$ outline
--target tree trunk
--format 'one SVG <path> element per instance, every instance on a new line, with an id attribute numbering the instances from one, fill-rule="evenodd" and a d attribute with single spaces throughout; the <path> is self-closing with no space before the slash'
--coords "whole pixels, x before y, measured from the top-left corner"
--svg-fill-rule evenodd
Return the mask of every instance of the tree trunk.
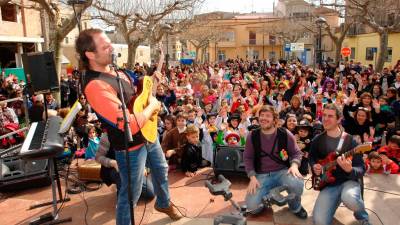
<path id="1" fill-rule="evenodd" d="M 128 56 L 127 65 L 127 69 L 133 69 L 135 64 L 135 62 L 136 50 L 139 44 L 135 43 L 129 43 L 128 46 Z"/>
<path id="2" fill-rule="evenodd" d="M 200 47 L 196 47 L 195 50 L 196 55 L 195 58 L 195 62 L 198 63 L 199 63 L 199 59 L 198 55 Z"/>
<path id="3" fill-rule="evenodd" d="M 375 66 L 375 70 L 376 72 L 380 72 L 383 70 L 384 64 L 386 60 L 387 56 L 388 40 L 388 31 L 387 29 L 383 29 L 383 31 L 379 32 L 380 40 L 380 44 L 378 57 L 377 62 Z"/>
<path id="4" fill-rule="evenodd" d="M 334 42 L 336 47 L 335 52 L 335 61 L 336 65 L 339 65 L 341 58 L 341 52 L 342 44 L 343 40 L 339 39 Z"/>
<path id="5" fill-rule="evenodd" d="M 44 39 L 44 42 L 42 47 L 42 51 L 48 51 L 49 49 L 49 38 L 48 21 L 46 11 L 43 9 L 40 10 L 40 15 L 41 25 L 42 35 Z"/>

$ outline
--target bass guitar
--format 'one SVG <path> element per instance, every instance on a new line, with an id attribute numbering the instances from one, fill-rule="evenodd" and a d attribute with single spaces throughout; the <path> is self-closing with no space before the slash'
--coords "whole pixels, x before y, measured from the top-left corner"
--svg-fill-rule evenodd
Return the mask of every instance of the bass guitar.
<path id="1" fill-rule="evenodd" d="M 339 155 L 335 152 L 331 152 L 326 158 L 318 161 L 317 163 L 321 165 L 322 165 L 322 173 L 318 176 L 317 176 L 313 174 L 312 177 L 312 185 L 314 190 L 321 190 L 327 185 L 331 183 L 335 182 L 336 178 L 333 176 L 333 172 L 336 168 L 337 164 L 336 160 Z M 344 158 L 348 158 L 358 153 L 362 154 L 363 153 L 371 150 L 372 148 L 372 143 L 371 144 L 370 142 L 359 145 L 353 149 L 344 153 Z"/>

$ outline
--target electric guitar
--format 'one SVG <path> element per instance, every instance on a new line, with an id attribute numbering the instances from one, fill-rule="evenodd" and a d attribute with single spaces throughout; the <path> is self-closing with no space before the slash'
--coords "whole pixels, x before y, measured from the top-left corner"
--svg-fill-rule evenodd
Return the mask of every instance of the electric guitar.
<path id="1" fill-rule="evenodd" d="M 133 106 L 133 111 L 136 112 L 141 112 L 147 107 L 149 103 L 149 99 L 153 94 L 153 81 L 151 77 L 149 76 L 144 76 L 142 81 L 142 85 L 140 94 L 135 98 Z M 157 122 L 158 120 L 157 113 L 154 113 L 151 117 L 144 125 L 141 129 L 140 129 L 143 136 L 146 140 L 152 143 L 156 142 L 158 132 L 157 131 Z M 157 72 L 160 72 L 162 66 L 164 55 L 162 50 L 162 46 L 160 46 L 161 53 L 160 55 L 160 59 L 159 63 L 157 67 Z"/>
<path id="2" fill-rule="evenodd" d="M 321 190 L 327 185 L 331 183 L 335 182 L 336 178 L 333 176 L 333 172 L 336 168 L 337 164 L 336 160 L 339 155 L 335 152 L 331 152 L 326 158 L 318 161 L 317 163 L 322 165 L 322 171 L 321 175 L 317 176 L 313 174 L 312 177 L 312 185 L 314 190 Z M 353 149 L 344 153 L 344 157 L 346 158 L 350 157 L 355 154 L 359 153 L 363 153 L 371 150 L 372 148 L 372 144 L 373 143 L 370 142 L 359 145 Z"/>

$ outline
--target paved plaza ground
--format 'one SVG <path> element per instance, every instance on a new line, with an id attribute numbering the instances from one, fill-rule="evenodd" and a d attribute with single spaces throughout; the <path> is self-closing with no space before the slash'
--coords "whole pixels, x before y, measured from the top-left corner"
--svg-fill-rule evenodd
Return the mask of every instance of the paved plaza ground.
<path id="1" fill-rule="evenodd" d="M 183 207 L 188 217 L 194 217 L 201 211 L 203 212 L 194 219 L 186 218 L 173 223 L 166 215 L 156 212 L 153 207 L 154 201 L 148 202 L 145 206 L 141 201 L 135 211 L 136 224 L 138 224 L 144 212 L 143 224 L 159 225 L 164 224 L 182 225 L 180 224 L 194 225 L 213 224 L 213 216 L 234 211 L 228 202 L 224 202 L 221 196 L 212 196 L 204 186 L 204 181 L 197 182 L 184 187 L 178 187 L 206 177 L 212 169 L 206 167 L 196 178 L 186 178 L 181 172 L 173 172 L 169 174 L 170 190 L 173 202 L 178 206 Z M 61 218 L 72 216 L 73 221 L 65 224 L 78 225 L 85 225 L 85 213 L 87 209 L 86 219 L 88 224 L 93 225 L 103 224 L 108 225 L 115 224 L 116 189 L 103 185 L 99 190 L 82 194 L 68 195 L 72 199 L 64 205 L 60 215 Z M 398 210 L 400 203 L 400 179 L 398 175 L 374 175 L 365 177 L 365 197 L 366 207 L 374 211 L 380 218 L 384 225 L 399 225 L 400 217 Z M 0 201 L 0 224 L 5 225 L 24 224 L 39 215 L 51 211 L 50 207 L 28 210 L 29 206 L 51 200 L 51 186 L 12 193 L 1 193 L 3 197 Z M 317 194 L 314 190 L 305 190 L 302 202 L 309 215 L 307 220 L 299 220 L 289 212 L 287 207 L 275 207 L 271 210 L 267 210 L 260 216 L 248 218 L 248 224 L 265 224 L 269 225 L 276 224 L 312 224 L 312 210 Z M 231 178 L 232 185 L 233 199 L 242 202 L 246 192 L 247 180 L 243 178 Z M 334 224 L 339 225 L 357 224 L 354 220 L 352 213 L 344 207 L 340 207 L 335 215 L 335 220 Z M 377 225 L 382 224 L 374 213 L 369 211 L 372 224 Z M 379 192 L 375 190 L 383 190 L 387 192 Z M 86 209 L 85 200 L 88 206 Z"/>

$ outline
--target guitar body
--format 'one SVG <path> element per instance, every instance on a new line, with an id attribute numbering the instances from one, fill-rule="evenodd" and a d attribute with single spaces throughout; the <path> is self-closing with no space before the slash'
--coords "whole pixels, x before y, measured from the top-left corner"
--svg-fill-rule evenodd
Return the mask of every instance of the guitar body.
<path id="1" fill-rule="evenodd" d="M 150 77 L 148 76 L 144 76 L 143 81 L 143 85 L 141 93 L 136 98 L 134 103 L 133 110 L 135 112 L 142 112 L 148 105 L 149 99 L 152 94 L 152 89 L 153 83 Z M 141 129 L 141 132 L 144 138 L 148 141 L 152 143 L 156 142 L 157 136 L 157 114 L 154 114 L 145 124 Z"/>
<path id="2" fill-rule="evenodd" d="M 325 159 L 320 160 L 319 159 L 317 163 L 321 165 L 323 169 L 321 175 L 317 176 L 313 174 L 312 177 L 312 181 L 313 189 L 319 191 L 323 189 L 327 185 L 336 181 L 336 179 L 333 175 L 333 171 L 335 170 L 337 165 L 337 161 L 336 161 L 338 156 L 336 151 L 334 152 L 329 153 Z M 368 142 L 360 145 L 351 150 L 346 152 L 343 154 L 345 158 L 349 158 L 353 156 L 353 154 L 359 153 L 361 154 L 365 152 L 370 151 L 372 148 L 372 143 Z"/>
<path id="3" fill-rule="evenodd" d="M 312 183 L 314 190 L 320 190 L 324 188 L 327 184 L 335 182 L 335 177 L 333 177 L 333 172 L 336 168 L 336 166 L 332 166 L 331 168 L 326 171 L 323 171 L 323 172 L 320 176 L 312 175 Z M 330 162 L 335 161 L 337 157 L 336 152 L 331 152 L 326 158 L 318 161 L 317 163 L 322 165 L 323 166 L 324 166 Z"/>

